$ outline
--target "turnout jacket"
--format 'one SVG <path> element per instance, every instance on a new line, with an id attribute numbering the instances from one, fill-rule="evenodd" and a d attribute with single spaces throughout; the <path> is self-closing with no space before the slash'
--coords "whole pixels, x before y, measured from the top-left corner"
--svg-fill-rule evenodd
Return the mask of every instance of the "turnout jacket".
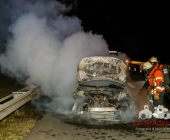
<path id="1" fill-rule="evenodd" d="M 163 65 L 160 65 L 156 64 L 152 70 L 150 72 L 148 76 L 149 88 L 150 90 L 151 88 L 151 94 L 160 93 L 164 91 L 165 89 L 162 84 L 163 84 L 164 80 L 163 74 L 161 70 L 162 66 Z"/>

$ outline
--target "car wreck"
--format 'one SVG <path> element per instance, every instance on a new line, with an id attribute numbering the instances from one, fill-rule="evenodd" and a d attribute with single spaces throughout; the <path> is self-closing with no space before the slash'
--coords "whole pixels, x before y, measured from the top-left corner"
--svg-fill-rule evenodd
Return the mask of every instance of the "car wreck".
<path id="1" fill-rule="evenodd" d="M 124 112 L 125 113 L 130 110 L 131 106 L 130 100 L 130 96 L 127 89 L 125 85 L 126 81 L 126 64 L 121 60 L 117 58 L 113 57 L 93 56 L 95 57 L 89 57 L 83 58 L 78 66 L 77 73 L 77 85 L 74 92 L 74 98 L 76 99 L 72 109 L 72 111 L 81 117 L 85 117 L 85 116 L 89 118 L 95 119 L 99 121 L 110 121 L 115 122 L 126 121 Z"/>

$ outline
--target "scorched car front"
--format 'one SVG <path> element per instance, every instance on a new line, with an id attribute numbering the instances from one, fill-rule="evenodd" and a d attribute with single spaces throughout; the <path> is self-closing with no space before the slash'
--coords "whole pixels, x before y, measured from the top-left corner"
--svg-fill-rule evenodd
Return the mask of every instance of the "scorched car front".
<path id="1" fill-rule="evenodd" d="M 131 106 L 130 101 L 130 97 L 127 88 L 125 87 L 126 79 L 126 67 L 125 63 L 121 60 L 117 58 L 113 57 L 107 57 L 93 56 L 95 57 L 91 57 L 83 58 L 80 63 L 78 67 L 77 73 L 77 77 L 78 83 L 74 93 L 74 98 L 75 96 L 76 100 L 72 109 L 72 111 L 76 113 L 81 117 L 89 117 L 97 120 L 108 121 L 112 121 L 116 122 L 125 121 L 125 114 L 123 114 L 128 112 Z"/>

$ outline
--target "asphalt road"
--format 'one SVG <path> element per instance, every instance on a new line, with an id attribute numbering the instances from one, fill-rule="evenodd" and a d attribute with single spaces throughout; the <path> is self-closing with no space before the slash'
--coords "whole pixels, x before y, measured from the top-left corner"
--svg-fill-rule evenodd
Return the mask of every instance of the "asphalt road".
<path id="1" fill-rule="evenodd" d="M 30 133 L 26 136 L 24 140 L 122 140 L 126 139 L 127 140 L 132 140 L 136 139 L 141 140 L 169 140 L 170 138 L 169 131 L 170 133 L 170 128 L 168 127 L 160 127 L 153 129 L 155 130 L 149 130 L 153 128 L 151 127 L 140 127 L 132 126 L 132 124 L 128 124 L 108 126 L 89 126 L 72 124 L 62 121 L 62 116 L 50 113 L 48 113 L 40 120 Z"/>

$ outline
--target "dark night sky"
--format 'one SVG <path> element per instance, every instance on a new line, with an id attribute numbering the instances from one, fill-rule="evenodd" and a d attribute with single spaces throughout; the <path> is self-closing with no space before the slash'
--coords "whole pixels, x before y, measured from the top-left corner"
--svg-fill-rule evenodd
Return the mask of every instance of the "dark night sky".
<path id="1" fill-rule="evenodd" d="M 93 33 L 102 34 L 109 45 L 109 49 L 112 49 L 120 51 L 125 52 L 130 56 L 137 59 L 143 59 L 147 60 L 151 56 L 156 56 L 161 61 L 166 62 L 170 61 L 169 49 L 170 39 L 170 20 L 169 22 L 170 7 L 167 0 L 161 1 L 150 0 L 146 1 L 145 0 L 141 1 L 133 0 L 135 1 L 127 0 L 106 0 L 108 1 L 102 0 L 78 0 L 79 4 L 76 14 L 82 21 L 82 25 L 86 31 L 93 30 Z"/>
<path id="2" fill-rule="evenodd" d="M 124 0 L 77 0 L 78 4 L 77 8 L 73 10 L 72 14 L 78 16 L 82 21 L 82 25 L 85 31 L 89 31 L 91 30 L 95 33 L 103 35 L 104 38 L 108 44 L 111 51 L 113 49 L 119 51 L 124 52 L 134 59 L 145 60 L 149 59 L 149 57 L 154 56 L 158 57 L 161 62 L 170 62 L 169 48 L 170 40 L 170 9 L 169 0 Z M 0 18 L 0 24 L 2 30 L 8 27 L 8 19 Z M 6 38 L 7 34 L 3 34 L 2 35 L 3 31 L 1 31 L 0 35 L 1 39 L 0 45 L 3 47 L 1 44 L 5 37 Z M 4 17 L 2 15 L 8 13 L 2 12 L 5 5 L 1 6 L 0 12 L 0 17 Z M 4 1 L 6 0 L 1 0 L 1 2 Z M 6 24 L 3 22 L 6 21 Z"/>

